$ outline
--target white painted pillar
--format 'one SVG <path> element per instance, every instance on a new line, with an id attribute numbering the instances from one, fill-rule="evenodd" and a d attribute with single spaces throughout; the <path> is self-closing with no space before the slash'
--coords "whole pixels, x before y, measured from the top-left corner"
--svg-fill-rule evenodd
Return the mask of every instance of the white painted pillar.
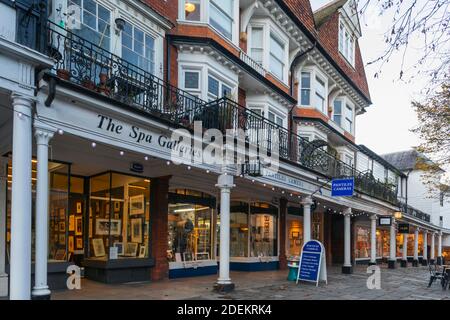
<path id="1" fill-rule="evenodd" d="M 438 234 L 438 263 L 441 264 L 442 264 L 442 234 L 441 230 Z"/>
<path id="2" fill-rule="evenodd" d="M 47 282 L 48 245 L 48 233 L 49 229 L 48 222 L 49 202 L 48 159 L 48 145 L 50 140 L 53 136 L 55 130 L 39 122 L 35 121 L 35 135 L 37 147 L 37 176 L 36 199 L 36 213 L 35 244 L 36 248 L 35 253 L 35 284 L 32 293 L 34 299 L 50 299 L 50 291 Z"/>
<path id="3" fill-rule="evenodd" d="M 389 268 L 395 268 L 397 258 L 396 255 L 396 229 L 395 220 L 393 217 L 392 222 L 392 223 L 390 227 L 390 247 L 389 259 L 388 264 Z"/>
<path id="4" fill-rule="evenodd" d="M 428 257 L 428 249 L 427 251 L 428 243 L 428 232 L 429 231 L 425 230 L 423 232 L 423 265 L 427 265 Z"/>
<path id="5" fill-rule="evenodd" d="M 26 300 L 30 299 L 31 284 L 31 223 L 32 219 L 31 186 L 32 135 L 32 106 L 33 102 L 32 98 L 27 97 L 16 94 L 12 94 L 12 102 L 14 111 L 13 118 L 13 136 L 12 169 L 11 222 L 10 281 L 10 300 Z"/>
<path id="6" fill-rule="evenodd" d="M 403 242 L 402 259 L 403 261 L 407 261 L 407 247 L 408 235 L 409 234 L 405 233 L 403 235 Z"/>
<path id="7" fill-rule="evenodd" d="M 303 243 L 305 243 L 311 240 L 311 206 L 313 203 L 313 201 L 311 197 L 306 197 L 302 200 L 303 210 Z"/>
<path id="8" fill-rule="evenodd" d="M 435 258 L 435 232 L 431 232 L 430 238 L 431 236 L 430 253 L 430 258 L 431 262 L 434 262 Z"/>
<path id="9" fill-rule="evenodd" d="M 6 205 L 7 183 L 7 167 L 8 159 L 4 157 L 0 157 L 0 297 L 4 297 L 8 295 L 8 276 L 6 273 L 5 265 L 6 255 L 6 216 L 7 218 L 6 210 L 7 206 Z"/>
<path id="10" fill-rule="evenodd" d="M 342 268 L 342 272 L 348 274 L 352 273 L 351 254 L 351 215 L 352 213 L 351 208 L 347 208 L 344 212 L 344 264 Z"/>
<path id="11" fill-rule="evenodd" d="M 377 216 L 374 214 L 370 216 L 371 226 L 371 237 L 370 244 L 371 242 L 370 260 L 370 264 L 376 264 L 376 228 Z"/>
<path id="12" fill-rule="evenodd" d="M 220 227 L 219 270 L 219 277 L 216 284 L 216 290 L 221 291 L 228 291 L 233 290 L 234 286 L 229 275 L 230 253 L 230 199 L 231 189 L 235 186 L 233 183 L 233 176 L 229 174 L 221 174 L 218 178 L 218 182 L 215 187 L 220 188 Z"/>
<path id="13" fill-rule="evenodd" d="M 418 242 L 419 232 L 419 228 L 415 228 L 414 235 L 414 245 L 413 262 L 413 266 L 418 266 Z"/>

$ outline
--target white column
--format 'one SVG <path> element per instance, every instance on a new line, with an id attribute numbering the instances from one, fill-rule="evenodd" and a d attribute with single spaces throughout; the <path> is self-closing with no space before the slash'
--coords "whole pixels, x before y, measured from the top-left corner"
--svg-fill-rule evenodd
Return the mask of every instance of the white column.
<path id="1" fill-rule="evenodd" d="M 417 267 L 418 259 L 418 242 L 419 232 L 419 228 L 415 228 L 414 235 L 414 258 L 413 256 L 414 265 L 416 265 Z"/>
<path id="2" fill-rule="evenodd" d="M 311 206 L 313 203 L 313 201 L 311 197 L 306 197 L 302 200 L 303 210 L 303 243 L 305 243 L 311 240 Z"/>
<path id="3" fill-rule="evenodd" d="M 216 286 L 219 291 L 225 291 L 232 290 L 234 286 L 231 281 L 229 273 L 230 255 L 230 198 L 231 188 L 234 187 L 233 180 L 233 176 L 229 174 L 223 174 L 218 177 L 218 182 L 216 187 L 220 188 L 220 241 L 219 256 L 220 254 L 219 263 L 219 277 Z"/>
<path id="4" fill-rule="evenodd" d="M 12 181 L 11 220 L 10 285 L 10 300 L 26 300 L 30 299 L 31 283 L 31 219 L 32 214 L 31 197 L 31 171 L 32 149 L 32 99 L 24 96 L 13 94 L 12 101 L 14 110 L 13 121 Z"/>
<path id="5" fill-rule="evenodd" d="M 351 254 L 351 215 L 352 213 L 351 208 L 347 208 L 344 212 L 344 261 L 343 270 L 342 268 L 343 273 L 352 273 Z"/>
<path id="6" fill-rule="evenodd" d="M 371 242 L 370 260 L 370 264 L 376 264 L 376 228 L 377 216 L 374 214 L 370 216 L 371 224 Z"/>
<path id="7" fill-rule="evenodd" d="M 425 265 L 427 264 L 428 256 L 427 245 L 428 247 L 428 232 L 429 231 L 425 230 L 423 232 L 423 260 Z"/>
<path id="8" fill-rule="evenodd" d="M 7 158 L 0 157 L 0 297 L 4 297 L 8 295 L 8 276 L 6 273 L 5 265 L 6 251 L 6 205 L 7 183 Z"/>
<path id="9" fill-rule="evenodd" d="M 438 234 L 438 260 L 439 264 L 442 264 L 442 234 L 441 230 Z"/>
<path id="10" fill-rule="evenodd" d="M 54 133 L 53 129 L 35 121 L 35 135 L 37 147 L 37 176 L 36 199 L 36 213 L 35 244 L 36 248 L 35 253 L 35 284 L 32 293 L 33 297 L 39 299 L 46 299 L 50 298 L 50 291 L 47 284 L 48 243 L 48 232 L 49 228 L 48 224 L 49 196 L 48 167 L 48 144 Z"/>
<path id="11" fill-rule="evenodd" d="M 389 260 L 391 261 L 390 264 L 391 267 L 395 267 L 395 263 L 397 259 L 396 254 L 396 228 L 395 221 L 396 220 L 392 219 L 392 223 L 390 229 L 390 253 Z"/>
<path id="12" fill-rule="evenodd" d="M 435 232 L 431 232 L 430 238 L 431 236 L 430 253 L 430 261 L 431 259 L 434 263 L 435 257 Z"/>
<path id="13" fill-rule="evenodd" d="M 402 260 L 407 261 L 407 247 L 408 235 L 409 234 L 405 233 L 403 235 L 403 245 L 402 256 Z"/>

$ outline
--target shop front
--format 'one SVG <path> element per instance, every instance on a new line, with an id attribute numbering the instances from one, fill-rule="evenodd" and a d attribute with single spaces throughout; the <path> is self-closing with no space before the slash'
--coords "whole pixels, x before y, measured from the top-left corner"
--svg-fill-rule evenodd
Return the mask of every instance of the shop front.
<path id="1" fill-rule="evenodd" d="M 354 257 L 356 263 L 369 263 L 371 256 L 371 227 L 369 219 L 361 218 L 356 218 L 353 231 L 354 237 Z M 375 235 L 376 243 L 376 261 L 388 260 L 389 256 L 390 232 L 388 228 L 384 227 L 377 226 Z"/>
<path id="2" fill-rule="evenodd" d="M 256 202 L 232 201 L 230 209 L 230 270 L 251 271 L 273 270 L 278 269 L 278 207 L 272 204 L 265 202 Z M 220 213 L 218 219 L 218 230 L 220 227 Z M 219 241 L 217 241 L 217 247 L 219 247 Z"/>
<path id="3" fill-rule="evenodd" d="M 216 274 L 218 265 L 215 258 L 214 246 L 215 240 L 214 234 L 216 217 L 216 198 L 205 193 L 187 189 L 174 189 L 169 191 L 168 224 L 168 243 L 167 258 L 169 262 L 169 278 L 174 278 L 212 274 Z"/>

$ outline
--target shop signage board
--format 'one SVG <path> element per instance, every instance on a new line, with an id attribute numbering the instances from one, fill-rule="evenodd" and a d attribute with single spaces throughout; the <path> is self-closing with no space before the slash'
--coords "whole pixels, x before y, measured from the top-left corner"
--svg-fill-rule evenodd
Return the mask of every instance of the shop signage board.
<path id="1" fill-rule="evenodd" d="M 332 182 L 332 196 L 336 197 L 339 196 L 353 196 L 354 190 L 354 178 L 347 178 L 345 179 L 333 179 Z"/>
<path id="2" fill-rule="evenodd" d="M 388 216 L 380 216 L 378 220 L 378 225 L 381 226 L 391 226 L 392 224 L 392 217 Z"/>
<path id="3" fill-rule="evenodd" d="M 410 225 L 405 223 L 400 223 L 402 224 L 398 224 L 398 233 L 407 234 L 411 233 L 410 232 Z"/>
<path id="4" fill-rule="evenodd" d="M 315 282 L 317 287 L 320 280 L 327 282 L 327 274 L 326 267 L 325 252 L 324 247 L 322 243 L 316 240 L 312 240 L 307 242 L 303 246 L 302 251 L 299 263 L 298 273 L 296 283 L 299 281 Z"/>

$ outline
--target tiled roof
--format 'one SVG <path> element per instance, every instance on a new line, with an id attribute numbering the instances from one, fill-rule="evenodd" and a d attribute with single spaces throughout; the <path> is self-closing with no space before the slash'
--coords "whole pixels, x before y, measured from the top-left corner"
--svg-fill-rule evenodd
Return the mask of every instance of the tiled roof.
<path id="1" fill-rule="evenodd" d="M 382 159 L 383 158 L 394 166 L 403 171 L 410 170 L 414 169 L 416 166 L 417 160 L 420 156 L 420 155 L 416 150 L 412 149 L 412 150 L 397 152 L 381 155 Z"/>

